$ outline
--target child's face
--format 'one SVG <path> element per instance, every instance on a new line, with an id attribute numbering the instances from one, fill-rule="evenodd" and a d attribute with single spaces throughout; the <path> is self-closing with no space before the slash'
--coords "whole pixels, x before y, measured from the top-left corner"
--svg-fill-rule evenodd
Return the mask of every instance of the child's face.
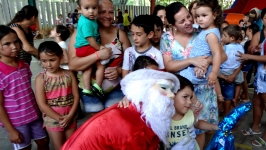
<path id="1" fill-rule="evenodd" d="M 56 31 L 56 27 L 54 27 L 53 30 L 50 31 L 50 36 L 48 37 L 53 38 L 54 38 L 58 36 L 58 33 Z"/>
<path id="2" fill-rule="evenodd" d="M 55 73 L 58 69 L 60 66 L 61 60 L 62 59 L 57 56 L 57 55 L 44 52 L 41 52 L 40 55 L 40 60 L 42 64 L 43 68 L 45 68 L 48 72 L 53 73 Z"/>
<path id="3" fill-rule="evenodd" d="M 1 56 L 7 57 L 11 57 L 13 58 L 17 56 L 20 50 L 21 44 L 20 46 L 19 40 L 16 34 L 14 33 L 9 33 L 0 40 L 0 50 Z"/>
<path id="4" fill-rule="evenodd" d="M 162 10 L 160 10 L 157 12 L 157 16 L 160 17 L 161 21 L 162 20 L 164 27 L 167 23 L 166 14 L 166 12 L 163 8 Z"/>
<path id="5" fill-rule="evenodd" d="M 177 113 L 182 115 L 186 114 L 188 110 L 189 110 L 192 103 L 193 93 L 192 89 L 189 87 L 187 86 L 181 90 L 179 90 L 176 94 L 174 98 L 174 104 L 176 112 Z"/>
<path id="6" fill-rule="evenodd" d="M 140 47 L 144 45 L 148 42 L 148 40 L 152 38 L 154 34 L 155 33 L 151 32 L 147 35 L 142 27 L 138 27 L 133 24 L 131 25 L 132 37 L 132 38 L 136 46 Z"/>
<path id="7" fill-rule="evenodd" d="M 163 32 L 164 31 L 160 28 L 162 27 L 156 27 L 158 26 L 154 25 L 154 33 L 155 33 L 152 39 L 151 39 L 153 43 L 158 44 L 159 44 L 161 36 L 162 36 Z"/>
<path id="8" fill-rule="evenodd" d="M 196 14 L 197 22 L 201 28 L 205 29 L 209 29 L 209 27 L 214 27 L 214 21 L 216 17 L 214 16 L 212 11 L 210 7 L 200 6 L 202 7 L 197 8 L 196 10 Z"/>
<path id="9" fill-rule="evenodd" d="M 244 27 L 244 22 L 243 21 L 239 23 L 240 28 L 241 27 Z"/>
<path id="10" fill-rule="evenodd" d="M 80 3 L 80 7 L 79 9 L 84 16 L 89 19 L 96 19 L 96 18 L 98 14 L 98 4 L 97 0 L 81 0 Z"/>
<path id="11" fill-rule="evenodd" d="M 229 44 L 230 43 L 232 39 L 228 34 L 227 32 L 223 32 L 222 38 L 222 42 L 225 44 Z"/>
<path id="12" fill-rule="evenodd" d="M 244 23 L 247 23 L 249 19 L 249 17 L 248 16 L 244 16 L 243 19 Z"/>
<path id="13" fill-rule="evenodd" d="M 241 34 L 243 39 L 244 40 L 246 36 L 246 34 L 244 30 L 241 30 Z"/>
<path id="14" fill-rule="evenodd" d="M 246 32 L 246 36 L 249 37 L 252 35 L 252 30 L 248 28 L 247 28 Z"/>

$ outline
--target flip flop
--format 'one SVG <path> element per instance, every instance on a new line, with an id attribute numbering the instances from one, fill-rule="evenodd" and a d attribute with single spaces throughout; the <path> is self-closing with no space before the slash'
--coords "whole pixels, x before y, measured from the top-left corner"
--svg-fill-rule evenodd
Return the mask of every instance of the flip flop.
<path id="1" fill-rule="evenodd" d="M 260 137 L 257 139 L 252 141 L 252 145 L 257 147 L 261 147 L 266 145 L 266 142 Z"/>
<path id="2" fill-rule="evenodd" d="M 241 131 L 242 135 L 246 136 L 249 135 L 258 135 L 262 133 L 260 132 L 255 132 L 250 128 L 246 129 Z"/>

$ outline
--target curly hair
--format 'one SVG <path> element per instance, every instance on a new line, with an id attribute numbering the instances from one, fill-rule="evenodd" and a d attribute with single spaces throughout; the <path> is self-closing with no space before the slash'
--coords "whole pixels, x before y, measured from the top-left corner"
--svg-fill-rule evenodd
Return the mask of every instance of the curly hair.
<path id="1" fill-rule="evenodd" d="M 190 13 L 191 14 L 193 13 L 191 12 L 193 7 L 196 2 L 197 5 L 198 1 L 196 0 L 192 2 L 191 2 L 188 8 L 188 9 Z"/>
<path id="2" fill-rule="evenodd" d="M 211 9 L 213 13 L 216 17 L 214 21 L 215 26 L 220 29 L 224 19 L 223 18 L 222 8 L 219 4 L 218 0 L 199 0 L 197 4 L 197 8 L 200 7 L 204 6 L 207 7 L 211 8 Z"/>

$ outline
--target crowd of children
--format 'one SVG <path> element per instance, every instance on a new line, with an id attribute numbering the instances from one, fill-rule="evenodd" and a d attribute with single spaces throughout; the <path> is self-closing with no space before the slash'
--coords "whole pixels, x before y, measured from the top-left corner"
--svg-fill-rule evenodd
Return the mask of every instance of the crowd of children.
<path id="1" fill-rule="evenodd" d="M 62 25 L 56 25 L 49 35 L 56 41 L 48 41 L 41 43 L 38 49 L 38 58 L 44 70 L 35 79 L 35 97 L 30 82 L 31 72 L 28 64 L 21 60 L 17 56 L 21 49 L 21 42 L 16 32 L 7 26 L 0 25 L 0 116 L 0 126 L 4 127 L 15 149 L 31 149 L 31 139 L 35 140 L 39 149 L 49 149 L 47 132 L 53 144 L 55 149 L 58 150 L 77 128 L 77 111 L 80 98 L 75 74 L 68 67 L 68 46 L 65 41 L 70 37 L 70 30 Z M 212 64 L 196 73 L 195 66 L 191 65 L 181 70 L 177 76 L 180 82 L 180 88 L 174 97 L 175 114 L 172 118 L 172 127 L 169 131 L 168 144 L 165 149 L 169 149 L 186 137 L 190 137 L 188 129 L 193 127 L 204 130 L 218 130 L 217 124 L 212 124 L 199 118 L 195 111 L 188 109 L 193 107 L 192 100 L 194 93 L 194 85 L 204 84 L 215 87 L 220 111 L 225 115 L 230 112 L 231 106 L 235 107 L 238 102 L 249 102 L 247 77 L 249 72 L 253 71 L 252 66 L 258 63 L 254 83 L 258 94 L 254 97 L 264 102 L 262 108 L 266 107 L 264 95 L 266 90 L 264 57 L 266 47 L 264 43 L 266 28 L 261 29 L 254 21 L 255 8 L 249 13 L 245 13 L 243 19 L 239 21 L 239 25 L 230 25 L 223 20 L 222 9 L 217 0 L 200 0 L 193 3 L 193 16 L 196 22 L 194 22 L 195 32 L 199 32 L 192 44 L 193 46 L 188 54 L 189 58 L 204 56 L 210 57 Z M 140 69 L 153 69 L 165 71 L 165 61 L 160 50 L 160 39 L 167 23 L 155 15 L 138 15 L 131 23 L 130 29 L 133 41 L 135 45 L 124 50 L 121 76 L 124 77 L 132 71 Z M 97 96 L 102 99 L 105 95 L 101 86 L 104 78 L 105 66 L 109 60 L 100 60 L 98 52 L 106 47 L 99 43 L 98 25 L 96 20 L 98 13 L 98 0 L 77 0 L 81 14 L 78 24 L 75 47 L 77 57 L 85 57 L 92 54 L 97 58 L 96 67 L 96 82 L 91 84 L 91 75 L 94 68 L 89 67 L 81 71 L 84 85 L 83 93 L 88 96 Z M 252 142 L 253 146 L 261 146 L 266 145 L 266 134 L 262 137 Z M 262 24 L 266 25 L 266 7 L 261 13 Z M 242 131 L 243 135 L 253 135 L 252 128 Z M 220 49 L 223 49 L 227 57 L 226 61 L 222 61 Z M 195 140 L 195 143 L 199 142 L 196 149 L 202 149 L 202 143 Z M 186 129 L 175 129 L 174 126 L 186 126 Z M 172 135 L 179 132 L 184 134 L 177 137 Z M 126 97 L 123 101 L 123 105 L 128 106 Z M 201 102 L 203 106 L 212 102 Z M 163 16 L 168 13 L 163 10 Z M 255 14 L 257 21 L 259 15 Z M 169 30 L 176 30 L 174 27 Z"/>

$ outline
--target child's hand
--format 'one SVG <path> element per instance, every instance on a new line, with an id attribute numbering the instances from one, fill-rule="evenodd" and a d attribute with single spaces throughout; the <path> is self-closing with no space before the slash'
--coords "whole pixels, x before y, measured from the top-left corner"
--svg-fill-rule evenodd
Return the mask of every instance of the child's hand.
<path id="1" fill-rule="evenodd" d="M 71 118 L 67 115 L 65 116 L 63 116 L 61 117 L 59 122 L 60 126 L 64 128 L 68 126 L 71 120 Z"/>
<path id="2" fill-rule="evenodd" d="M 129 106 L 129 102 L 131 102 L 127 99 L 126 95 L 121 101 L 120 100 L 117 107 L 122 107 L 127 108 Z"/>
<path id="3" fill-rule="evenodd" d="M 100 45 L 100 49 L 98 50 L 101 50 L 105 48 L 105 46 Z"/>
<path id="4" fill-rule="evenodd" d="M 13 130 L 9 132 L 8 131 L 9 138 L 12 144 L 13 143 L 21 143 L 23 139 L 22 135 L 21 134 L 18 130 L 15 129 Z"/>
<path id="5" fill-rule="evenodd" d="M 196 67 L 194 69 L 194 75 L 198 78 L 204 78 L 207 70 L 205 69 L 203 69 Z"/>
<path id="6" fill-rule="evenodd" d="M 111 48 L 105 48 L 101 50 L 96 52 L 97 54 L 98 52 L 98 56 L 100 60 L 105 60 L 110 58 L 112 54 L 113 53 Z"/>
<path id="7" fill-rule="evenodd" d="M 217 75 L 213 72 L 211 72 L 208 77 L 207 80 L 208 80 L 208 84 L 213 86 L 214 85 L 216 84 L 217 79 Z"/>

